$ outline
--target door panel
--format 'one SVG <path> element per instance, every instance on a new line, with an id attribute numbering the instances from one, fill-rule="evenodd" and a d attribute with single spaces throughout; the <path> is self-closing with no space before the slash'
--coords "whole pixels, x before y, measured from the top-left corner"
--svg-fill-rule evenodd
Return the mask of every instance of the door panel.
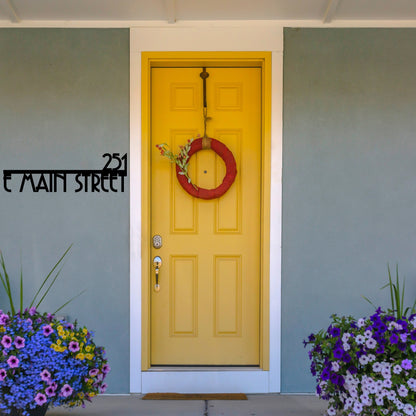
<path id="1" fill-rule="evenodd" d="M 259 365 L 260 309 L 260 264 L 261 114 L 261 68 L 208 68 L 207 91 L 208 116 L 212 118 L 207 125 L 207 135 L 223 142 L 233 153 L 237 163 L 237 174 L 235 182 L 221 198 L 206 201 L 192 197 L 180 186 L 176 178 L 175 168 L 166 157 L 162 157 L 154 145 L 166 142 L 175 153 L 189 139 L 203 133 L 202 87 L 201 68 L 153 68 L 151 76 L 151 126 L 152 148 L 151 209 L 151 232 L 162 236 L 163 242 L 162 249 L 152 249 L 152 258 L 158 254 L 163 262 L 160 272 L 160 292 L 154 292 L 155 276 L 151 276 L 151 365 Z M 221 183 L 225 173 L 225 164 L 212 150 L 203 150 L 192 156 L 189 168 L 190 177 L 199 187 L 214 188 Z"/>

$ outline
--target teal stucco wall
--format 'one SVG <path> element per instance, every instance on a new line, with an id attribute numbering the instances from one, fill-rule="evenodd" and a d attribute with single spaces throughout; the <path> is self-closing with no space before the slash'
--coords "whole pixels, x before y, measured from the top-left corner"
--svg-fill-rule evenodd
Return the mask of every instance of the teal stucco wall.
<path id="1" fill-rule="evenodd" d="M 102 169 L 106 161 L 102 156 L 106 152 L 125 154 L 129 149 L 129 31 L 125 29 L 0 29 L 0 172 L 2 178 L 4 169 Z M 43 310 L 51 311 L 85 288 L 87 292 L 64 308 L 62 313 L 95 331 L 97 342 L 106 347 L 112 370 L 108 380 L 110 393 L 129 392 L 129 185 L 127 176 L 124 192 L 74 192 L 78 186 L 71 175 L 67 180 L 67 192 L 32 191 L 28 182 L 20 193 L 20 185 L 14 178 L 10 183 L 12 192 L 6 192 L 1 181 L 0 186 L 0 246 L 15 287 L 22 263 L 27 301 L 66 248 L 73 242 L 73 247 L 58 281 L 44 303 Z M 4 292 L 0 289 L 0 306 L 7 309 Z"/>
<path id="2" fill-rule="evenodd" d="M 388 292 L 379 290 L 387 280 L 387 262 L 394 267 L 397 261 L 401 275 L 406 276 L 408 305 L 416 296 L 416 91 L 416 29 L 286 29 L 284 35 L 284 127 L 283 150 L 283 237 L 282 294 L 282 390 L 286 392 L 306 392 L 314 390 L 313 378 L 309 374 L 309 362 L 301 341 L 311 332 L 327 327 L 332 313 L 368 316 L 374 309 L 360 297 L 364 294 L 385 308 L 389 305 Z"/>

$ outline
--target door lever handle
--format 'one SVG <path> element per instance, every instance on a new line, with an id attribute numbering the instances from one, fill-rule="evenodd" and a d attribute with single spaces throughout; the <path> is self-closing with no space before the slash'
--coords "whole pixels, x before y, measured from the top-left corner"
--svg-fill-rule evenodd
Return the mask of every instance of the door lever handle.
<path id="1" fill-rule="evenodd" d="M 154 290 L 157 292 L 161 291 L 160 290 L 159 278 L 159 274 L 160 268 L 162 264 L 162 260 L 160 256 L 155 256 L 153 260 L 153 266 L 155 270 L 155 278 L 156 276 Z"/>

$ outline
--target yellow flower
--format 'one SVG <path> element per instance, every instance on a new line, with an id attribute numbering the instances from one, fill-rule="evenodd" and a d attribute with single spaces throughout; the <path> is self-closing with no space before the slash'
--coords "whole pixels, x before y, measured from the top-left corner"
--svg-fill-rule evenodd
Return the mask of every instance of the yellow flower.
<path id="1" fill-rule="evenodd" d="M 2 333 L 6 331 L 4 327 L 0 327 L 0 332 Z"/>
<path id="2" fill-rule="evenodd" d="M 59 338 L 56 342 L 57 345 L 61 345 L 62 342 Z"/>
<path id="3" fill-rule="evenodd" d="M 88 330 L 84 327 L 82 330 L 83 334 L 85 334 L 85 336 L 88 332 Z"/>
<path id="4" fill-rule="evenodd" d="M 89 396 L 92 397 L 96 396 L 96 393 L 95 392 L 91 392 L 90 391 Z"/>
<path id="5" fill-rule="evenodd" d="M 91 352 L 91 346 L 86 346 L 85 349 L 86 352 Z"/>
<path id="6" fill-rule="evenodd" d="M 92 384 L 94 380 L 92 379 L 88 379 L 87 384 Z"/>
<path id="7" fill-rule="evenodd" d="M 78 393 L 78 397 L 81 399 L 85 398 L 84 397 L 84 393 L 83 392 L 79 392 L 81 393 Z"/>
<path id="8" fill-rule="evenodd" d="M 82 353 L 78 353 L 75 358 L 80 360 L 84 360 L 85 359 L 85 355 Z"/>
<path id="9" fill-rule="evenodd" d="M 94 357 L 94 355 L 90 353 L 86 353 L 88 354 L 85 354 L 85 356 L 88 360 L 92 360 Z"/>
<path id="10" fill-rule="evenodd" d="M 62 325 L 59 325 L 57 328 L 58 331 L 63 331 L 63 329 Z"/>

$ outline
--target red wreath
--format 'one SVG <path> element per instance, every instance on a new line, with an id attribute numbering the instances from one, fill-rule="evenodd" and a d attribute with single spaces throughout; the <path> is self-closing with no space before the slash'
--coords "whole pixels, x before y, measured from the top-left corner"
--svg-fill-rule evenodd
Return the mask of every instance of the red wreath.
<path id="1" fill-rule="evenodd" d="M 216 139 L 208 138 L 199 138 L 192 142 L 188 155 L 188 161 L 192 155 L 197 152 L 204 149 L 211 149 L 223 159 L 226 167 L 226 174 L 221 184 L 216 189 L 207 189 L 196 186 L 188 182 L 187 178 L 182 174 L 180 174 L 181 170 L 177 164 L 176 169 L 177 178 L 182 187 L 191 195 L 195 197 L 208 200 L 221 197 L 231 186 L 235 179 L 237 171 L 235 158 L 230 150 L 222 143 Z"/>

